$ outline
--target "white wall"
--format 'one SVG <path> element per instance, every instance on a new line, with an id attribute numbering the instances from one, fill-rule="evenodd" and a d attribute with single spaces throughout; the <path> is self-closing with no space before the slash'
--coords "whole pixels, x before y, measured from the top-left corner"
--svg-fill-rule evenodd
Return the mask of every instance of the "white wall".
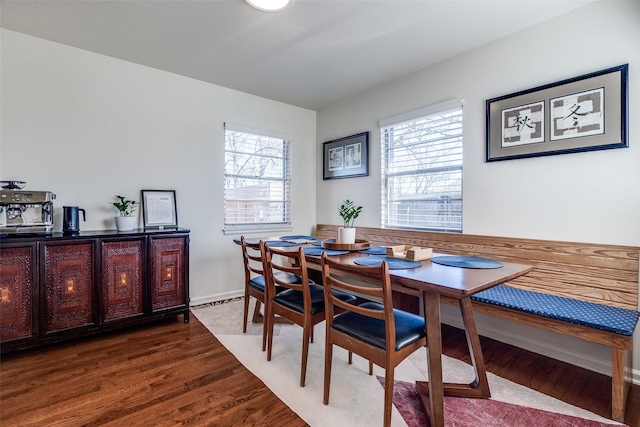
<path id="1" fill-rule="evenodd" d="M 86 209 L 87 223 L 81 223 L 81 230 L 115 229 L 114 217 L 117 211 L 110 205 L 116 193 L 140 201 L 140 189 L 176 189 L 179 225 L 191 230 L 190 263 L 190 296 L 193 304 L 240 294 L 243 288 L 240 248 L 231 241 L 234 236 L 223 235 L 223 198 L 224 122 L 277 132 L 291 137 L 294 155 L 292 205 L 294 232 L 308 234 L 315 221 L 315 200 L 307 196 L 315 192 L 315 174 L 313 170 L 315 151 L 316 113 L 210 84 L 2 29 L 1 36 L 1 89 L 0 178 L 27 181 L 27 189 L 56 192 L 54 223 L 59 231 L 63 205 L 79 206 Z"/>
<path id="2" fill-rule="evenodd" d="M 322 142 L 365 131 L 370 131 L 370 173 L 369 177 L 323 181 L 319 176 L 317 187 L 318 223 L 339 224 L 338 205 L 346 197 L 365 207 L 356 225 L 380 227 L 380 147 L 378 120 L 454 98 L 464 98 L 464 140 L 463 233 L 640 246 L 640 108 L 640 2 L 596 2 L 508 37 L 498 40 L 402 79 L 370 90 L 318 112 L 316 159 L 318 171 L 322 169 Z M 629 63 L 629 148 L 485 163 L 485 100 L 619 65 Z M 610 352 L 603 347 L 512 324 L 481 316 L 479 325 L 483 333 L 602 372 L 610 372 Z M 635 333 L 634 367 L 636 382 L 640 384 L 640 326 Z M 455 323 L 453 313 L 446 307 L 445 317 Z"/>

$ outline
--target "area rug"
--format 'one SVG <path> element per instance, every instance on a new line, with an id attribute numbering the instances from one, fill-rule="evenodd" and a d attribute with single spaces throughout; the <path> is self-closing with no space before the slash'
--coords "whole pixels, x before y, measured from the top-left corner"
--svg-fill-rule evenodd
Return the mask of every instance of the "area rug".
<path id="1" fill-rule="evenodd" d="M 353 364 L 349 365 L 347 352 L 338 347 L 334 348 L 329 405 L 323 405 L 324 339 L 324 322 L 316 326 L 314 341 L 310 346 L 305 387 L 299 387 L 302 328 L 288 324 L 275 324 L 274 331 L 272 361 L 266 361 L 266 352 L 261 351 L 262 325 L 250 323 L 246 334 L 242 333 L 243 304 L 241 298 L 228 302 L 192 307 L 191 312 L 238 360 L 265 383 L 278 397 L 311 426 L 356 426 L 371 427 L 383 424 L 384 370 L 374 365 L 374 375 L 368 375 L 368 362 L 354 354 Z M 489 373 L 488 378 L 492 395 L 492 399 L 472 399 L 444 397 L 445 426 L 456 427 L 480 426 L 521 427 L 527 426 L 588 427 L 622 425 Z M 395 369 L 394 406 L 392 416 L 392 426 L 410 427 L 427 426 L 428 421 L 415 390 L 414 381 L 427 380 L 426 351 L 422 349 L 415 352 Z M 443 381 L 448 382 L 471 382 L 474 377 L 473 368 L 466 363 L 443 355 Z M 254 312 L 252 299 L 250 314 Z"/>

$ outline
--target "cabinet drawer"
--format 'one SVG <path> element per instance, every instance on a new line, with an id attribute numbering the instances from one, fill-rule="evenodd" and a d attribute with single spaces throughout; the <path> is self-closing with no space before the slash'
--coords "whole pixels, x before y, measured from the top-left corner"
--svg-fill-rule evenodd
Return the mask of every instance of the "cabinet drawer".
<path id="1" fill-rule="evenodd" d="M 43 320 L 44 334 L 60 330 L 94 324 L 93 315 L 93 262 L 93 246 L 91 242 L 85 243 L 57 245 L 48 244 L 44 245 L 44 274 L 43 287 L 45 308 L 42 312 L 45 318 Z"/>
<path id="2" fill-rule="evenodd" d="M 142 240 L 134 240 L 130 241 L 116 241 L 104 242 L 102 246 L 102 285 L 101 289 L 102 295 L 102 309 L 103 321 L 107 322 L 112 320 L 134 316 L 143 314 L 143 263 L 144 245 Z"/>
<path id="3" fill-rule="evenodd" d="M 37 288 L 35 272 L 35 245 L 16 247 L 1 247 L 0 252 L 0 339 L 1 341 L 32 337 L 36 329 L 34 323 L 34 304 L 37 300 Z"/>
<path id="4" fill-rule="evenodd" d="M 151 243 L 152 270 L 151 279 L 151 295 L 152 311 L 156 311 L 164 309 L 178 307 L 186 305 L 185 287 L 186 255 L 186 238 L 182 237 L 174 237 L 172 238 L 152 238 Z"/>

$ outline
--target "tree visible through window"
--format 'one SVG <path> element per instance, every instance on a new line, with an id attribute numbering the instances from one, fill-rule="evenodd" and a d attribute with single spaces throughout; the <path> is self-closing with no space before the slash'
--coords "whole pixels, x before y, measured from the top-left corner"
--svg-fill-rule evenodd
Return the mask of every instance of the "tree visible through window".
<path id="1" fill-rule="evenodd" d="M 225 230 L 236 226 L 248 228 L 265 225 L 290 225 L 290 141 L 268 136 L 238 131 L 226 128 L 225 135 L 224 195 L 225 201 Z"/>
<path id="2" fill-rule="evenodd" d="M 449 104 L 446 109 L 440 106 L 425 109 L 428 114 L 409 114 L 397 119 L 391 119 L 381 122 L 382 171 L 382 227 L 462 232 L 462 108 L 459 103 L 454 109 Z"/>

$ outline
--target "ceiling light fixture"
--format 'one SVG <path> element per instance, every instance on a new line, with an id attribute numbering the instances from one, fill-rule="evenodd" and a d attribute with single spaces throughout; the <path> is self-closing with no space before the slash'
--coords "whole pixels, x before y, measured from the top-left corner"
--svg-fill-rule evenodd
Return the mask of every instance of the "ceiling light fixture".
<path id="1" fill-rule="evenodd" d="M 246 2 L 255 8 L 264 11 L 271 12 L 275 12 L 280 11 L 286 8 L 291 2 L 291 0 L 246 0 Z"/>

